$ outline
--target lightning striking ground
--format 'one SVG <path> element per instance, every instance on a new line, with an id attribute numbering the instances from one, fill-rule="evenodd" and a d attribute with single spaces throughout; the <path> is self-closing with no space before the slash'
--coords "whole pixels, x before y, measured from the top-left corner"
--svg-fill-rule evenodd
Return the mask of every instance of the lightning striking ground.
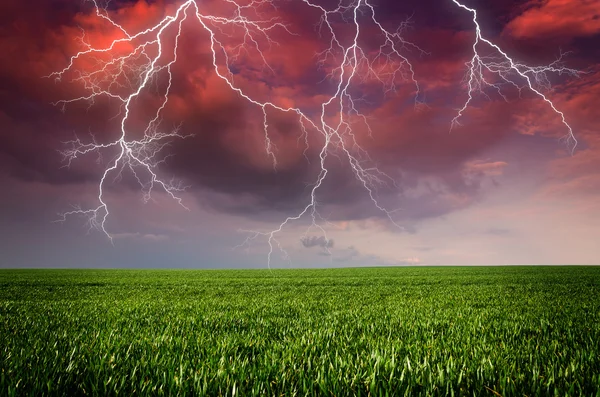
<path id="1" fill-rule="evenodd" d="M 181 195 L 186 187 L 180 182 L 162 177 L 159 167 L 168 156 L 163 154 L 171 139 L 184 139 L 178 129 L 162 132 L 161 116 L 169 101 L 173 78 L 173 66 L 178 60 L 179 45 L 186 21 L 193 21 L 208 35 L 207 44 L 212 56 L 212 70 L 232 91 L 262 112 L 263 118 L 265 153 L 272 161 L 273 169 L 277 169 L 277 149 L 269 134 L 269 111 L 295 114 L 305 140 L 307 161 L 308 135 L 312 132 L 318 134 L 322 142 L 318 154 L 320 168 L 311 188 L 310 198 L 301 211 L 284 219 L 276 229 L 269 231 L 243 230 L 249 235 L 240 247 L 264 237 L 270 246 L 267 261 L 269 267 L 276 246 L 285 258 L 290 258 L 276 237 L 290 223 L 306 216 L 310 217 L 311 224 L 304 236 L 314 227 L 325 236 L 325 250 L 330 244 L 323 224 L 327 223 L 318 212 L 317 192 L 329 174 L 326 162 L 328 155 L 335 153 L 344 160 L 375 206 L 398 228 L 403 228 L 394 220 L 393 211 L 382 206 L 377 197 L 377 187 L 382 184 L 395 184 L 394 180 L 374 166 L 366 151 L 359 145 L 353 129 L 358 119 L 371 134 L 367 118 L 360 110 L 351 88 L 369 78 L 380 83 L 384 94 L 394 94 L 400 83 L 410 82 L 414 89 L 414 102 L 416 107 L 424 105 L 421 89 L 408 55 L 415 52 L 422 56 L 426 52 L 403 37 L 406 22 L 393 31 L 387 30 L 377 17 L 375 8 L 369 0 L 342 0 L 331 9 L 310 0 L 297 1 L 320 15 L 318 27 L 322 40 L 328 40 L 329 47 L 318 55 L 318 65 L 328 71 L 328 77 L 334 84 L 333 92 L 319 105 L 320 111 L 315 115 L 311 110 L 285 106 L 272 102 L 261 100 L 247 92 L 236 83 L 232 65 L 243 52 L 255 52 L 269 72 L 274 73 L 264 53 L 265 49 L 277 43 L 273 37 L 280 33 L 295 35 L 293 29 L 275 16 L 270 16 L 276 8 L 274 0 L 225 0 L 221 2 L 231 9 L 226 16 L 203 13 L 199 0 L 187 0 L 155 25 L 132 34 L 95 0 L 90 0 L 93 4 L 96 15 L 118 31 L 120 36 L 105 47 L 94 47 L 82 37 L 85 49 L 72 56 L 65 69 L 52 73 L 49 77 L 61 79 L 70 73 L 75 73 L 73 80 L 82 84 L 88 94 L 79 97 L 56 102 L 61 105 L 107 97 L 121 104 L 119 138 L 107 143 L 83 142 L 78 138 L 68 142 L 68 147 L 63 153 L 67 165 L 81 156 L 108 151 L 115 153 L 104 170 L 98 185 L 97 206 L 87 209 L 77 207 L 62 214 L 61 221 L 74 214 L 86 217 L 90 228 L 99 230 L 113 241 L 107 224 L 110 213 L 106 198 L 106 188 L 111 179 L 120 178 L 128 170 L 142 189 L 144 201 L 151 200 L 154 189 L 161 189 L 183 206 Z M 452 0 L 458 6 L 472 13 L 476 29 L 473 58 L 468 64 L 468 98 L 451 123 L 451 128 L 456 126 L 473 99 L 474 92 L 493 87 L 505 98 L 501 89 L 503 84 L 509 84 L 520 91 L 527 87 L 550 105 L 568 129 L 573 149 L 576 141 L 564 116 L 542 92 L 548 81 L 545 73 L 552 72 L 576 74 L 574 70 L 561 67 L 558 62 L 544 67 L 532 67 L 515 62 L 496 45 L 482 36 L 476 11 Z M 147 122 L 142 134 L 131 125 L 131 114 L 138 98 L 163 76 L 167 76 L 167 83 L 162 92 L 160 105 Z M 378 51 L 373 53 L 360 46 L 360 39 L 365 33 L 362 21 L 367 21 L 377 30 L 380 40 Z M 483 43 L 496 50 L 499 56 L 495 58 L 481 56 L 477 48 Z M 93 59 L 96 65 L 92 72 L 78 69 L 77 63 Z M 339 19 L 352 33 L 348 39 L 341 36 Z M 498 76 L 502 82 L 493 82 L 483 75 L 488 72 Z M 236 43 L 236 37 L 225 29 L 238 29 L 242 39 Z"/>

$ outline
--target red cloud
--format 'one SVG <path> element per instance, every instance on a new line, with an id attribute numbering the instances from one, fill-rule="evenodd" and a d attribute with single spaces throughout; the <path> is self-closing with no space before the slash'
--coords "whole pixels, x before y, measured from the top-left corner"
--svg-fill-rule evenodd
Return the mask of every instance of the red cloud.
<path id="1" fill-rule="evenodd" d="M 534 0 L 529 2 L 524 12 L 509 22 L 505 28 L 504 33 L 519 38 L 544 38 L 557 40 L 568 40 L 575 37 L 591 36 L 600 33 L 600 2 L 596 0 Z"/>
<path id="2" fill-rule="evenodd" d="M 369 151 L 374 161 L 393 173 L 400 169 L 410 175 L 407 185 L 426 177 L 442 181 L 448 191 L 433 190 L 429 207 L 421 199 L 415 199 L 415 218 L 439 215 L 469 205 L 477 193 L 463 174 L 498 176 L 504 168 L 502 154 L 492 163 L 472 162 L 487 157 L 486 151 L 505 146 L 517 134 L 563 136 L 565 132 L 557 117 L 542 100 L 516 99 L 511 103 L 488 101 L 479 97 L 465 115 L 464 126 L 449 133 L 450 120 L 467 96 L 460 81 L 471 53 L 472 32 L 428 28 L 418 31 L 418 43 L 432 55 L 411 54 L 417 79 L 424 90 L 429 107 L 419 112 L 414 109 L 414 84 L 398 85 L 398 92 L 363 104 L 373 131 L 371 138 L 359 118 L 354 132 L 359 143 Z M 253 201 L 267 207 L 293 205 L 306 193 L 305 183 L 314 181 L 317 149 L 322 136 L 309 129 L 312 149 L 307 151 L 311 164 L 303 157 L 305 145 L 297 115 L 268 110 L 269 135 L 277 147 L 278 173 L 273 172 L 271 159 L 264 148 L 263 114 L 260 107 L 250 104 L 230 89 L 213 71 L 208 35 L 191 20 L 181 41 L 182 55 L 174 69 L 174 80 L 170 101 L 164 113 L 164 126 L 173 126 L 183 121 L 182 131 L 195 134 L 193 138 L 175 142 L 168 150 L 174 155 L 163 168 L 164 172 L 188 179 L 193 186 L 230 194 L 238 199 L 244 193 L 260 198 Z M 68 84 L 68 77 L 59 84 L 40 77 L 65 67 L 70 55 L 82 49 L 80 25 L 86 31 L 85 39 L 95 45 L 104 46 L 122 33 L 95 15 L 78 13 L 65 23 L 43 27 L 44 34 L 2 39 L 0 45 L 10 50 L 0 54 L 0 71 L 12 81 L 29 101 L 47 104 L 53 100 L 81 95 L 84 91 L 80 84 Z M 265 56 L 275 73 L 261 67 L 262 59 L 241 53 L 234 80 L 248 95 L 283 106 L 295 106 L 311 110 L 327 100 L 334 87 L 331 81 L 320 82 L 329 69 L 319 71 L 315 55 L 329 44 L 311 30 L 299 36 L 285 34 L 276 37 L 280 44 L 265 50 Z M 68 108 L 63 116 L 39 125 L 23 115 L 6 134 L 12 134 L 4 150 L 11 150 L 11 161 L 19 159 L 40 174 L 47 175 L 59 167 L 56 153 L 65 137 L 72 138 L 74 131 L 84 139 L 88 130 L 94 132 L 99 140 L 114 135 L 120 126 L 107 122 L 118 110 L 113 102 L 101 100 L 88 110 L 86 103 Z M 346 218 L 367 216 L 372 207 L 350 202 L 357 197 L 368 198 L 360 186 L 355 190 L 353 175 L 340 173 L 340 179 L 330 178 L 322 201 L 359 209 Z M 592 120 L 596 108 L 598 79 L 590 76 L 585 88 L 573 86 L 573 95 L 563 100 L 568 118 Z M 116 19 L 135 32 L 163 17 L 162 4 L 138 2 L 119 10 Z M 145 92 L 132 116 L 130 128 L 142 124 L 161 102 L 158 92 Z M 89 160 L 78 160 L 70 171 L 61 170 L 62 182 L 80 168 L 81 179 L 87 179 L 94 168 L 94 156 Z M 356 86 L 357 95 L 372 94 L 375 81 L 368 80 L 368 91 Z M 282 15 L 294 30 L 301 15 Z M 34 22 L 23 16 L 18 22 L 28 30 Z M 92 64 L 79 63 L 77 68 L 90 72 Z M 517 26 L 518 19 L 535 10 L 531 9 L 511 22 Z M 67 124 L 67 128 L 58 127 L 56 119 Z M 328 117 L 337 117 L 333 107 Z M 338 160 L 330 155 L 332 164 Z"/>

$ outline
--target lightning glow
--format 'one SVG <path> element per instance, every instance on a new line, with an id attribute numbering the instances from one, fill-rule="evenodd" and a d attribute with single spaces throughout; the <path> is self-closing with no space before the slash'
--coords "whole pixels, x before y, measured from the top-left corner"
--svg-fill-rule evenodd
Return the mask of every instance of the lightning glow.
<path id="1" fill-rule="evenodd" d="M 312 221 L 304 237 L 315 227 L 325 238 L 327 250 L 329 240 L 324 225 L 328 222 L 319 215 L 317 195 L 329 172 L 326 163 L 329 154 L 340 156 L 350 169 L 376 208 L 386 215 L 391 223 L 401 229 L 393 217 L 394 212 L 380 204 L 377 195 L 378 185 L 395 184 L 393 179 L 378 169 L 356 139 L 354 128 L 358 122 L 371 134 L 367 117 L 360 112 L 359 100 L 351 90 L 368 80 L 380 83 L 384 95 L 393 95 L 401 83 L 409 82 L 413 87 L 415 107 L 423 106 L 422 93 L 409 57 L 413 54 L 424 55 L 425 51 L 403 37 L 407 23 L 402 23 L 395 31 L 387 30 L 377 17 L 375 8 L 369 0 L 342 0 L 331 9 L 310 0 L 296 1 L 319 15 L 318 29 L 321 39 L 328 43 L 328 48 L 317 55 L 318 66 L 327 71 L 335 89 L 319 104 L 319 112 L 262 100 L 249 93 L 236 83 L 234 68 L 236 60 L 244 53 L 256 53 L 268 72 L 274 73 L 265 55 L 265 49 L 278 44 L 274 38 L 278 34 L 296 35 L 293 29 L 273 14 L 276 9 L 275 0 L 222 0 L 223 5 L 229 8 L 227 15 L 205 14 L 200 0 L 187 0 L 153 26 L 136 33 L 130 32 L 96 1 L 92 0 L 97 16 L 117 30 L 120 36 L 104 47 L 94 47 L 82 37 L 85 49 L 72 56 L 67 67 L 48 76 L 60 79 L 69 74 L 86 89 L 86 95 L 56 102 L 61 105 L 107 97 L 121 105 L 119 138 L 107 143 L 83 142 L 76 137 L 63 152 L 67 165 L 81 156 L 92 153 L 113 152 L 113 156 L 104 170 L 98 185 L 97 206 L 89 209 L 76 208 L 61 215 L 61 221 L 72 215 L 85 216 L 91 228 L 99 229 L 112 241 L 108 225 L 110 211 L 105 197 L 107 184 L 129 170 L 142 189 L 144 201 L 151 200 L 154 189 L 161 189 L 183 206 L 180 194 L 187 188 L 178 181 L 162 177 L 158 167 L 169 157 L 163 154 L 171 139 L 185 138 L 177 129 L 165 132 L 161 130 L 161 116 L 169 101 L 173 78 L 173 67 L 178 61 L 179 44 L 186 23 L 196 23 L 206 34 L 206 45 L 212 55 L 212 71 L 234 92 L 263 114 L 265 152 L 277 171 L 277 149 L 269 134 L 269 111 L 294 114 L 297 118 L 306 147 L 303 155 L 308 159 L 309 133 L 318 134 L 322 146 L 318 148 L 320 168 L 310 190 L 310 198 L 300 212 L 286 217 L 273 231 L 243 230 L 249 235 L 240 246 L 244 246 L 259 238 L 265 238 L 269 246 L 267 262 L 269 266 L 276 247 L 285 259 L 289 258 L 277 236 L 291 223 L 308 216 Z M 508 84 L 520 91 L 526 87 L 542 98 L 562 119 L 574 148 L 576 142 L 573 133 L 564 116 L 541 91 L 548 86 L 547 72 L 577 74 L 574 70 L 561 67 L 558 61 L 545 67 L 532 67 L 515 62 L 496 45 L 482 36 L 476 11 L 453 0 L 456 5 L 472 13 L 476 29 L 473 58 L 468 64 L 468 98 L 451 123 L 452 127 L 456 126 L 473 99 L 474 93 L 493 87 L 502 97 L 502 84 Z M 131 113 L 141 95 L 146 92 L 164 75 L 168 83 L 161 90 L 161 102 L 140 132 L 132 126 Z M 368 22 L 375 29 L 380 41 L 378 51 L 369 51 L 359 44 L 367 31 L 363 25 Z M 497 51 L 498 57 L 483 57 L 478 51 L 481 44 L 486 44 Z M 93 61 L 95 66 L 92 72 L 80 70 L 77 65 L 83 61 Z M 491 81 L 483 75 L 488 72 L 500 78 L 500 82 Z"/>

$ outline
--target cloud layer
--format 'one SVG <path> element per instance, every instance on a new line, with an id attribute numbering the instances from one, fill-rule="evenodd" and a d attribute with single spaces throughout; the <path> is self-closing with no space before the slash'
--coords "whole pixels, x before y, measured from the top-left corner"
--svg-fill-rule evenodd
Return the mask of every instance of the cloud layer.
<path id="1" fill-rule="evenodd" d="M 400 239 L 424 233 L 438 221 L 473 211 L 499 192 L 511 191 L 509 203 L 516 207 L 530 198 L 513 194 L 513 186 L 528 185 L 535 200 L 577 202 L 592 211 L 600 193 L 600 151 L 598 106 L 600 102 L 600 54 L 594 40 L 600 32 L 597 2 L 550 0 L 524 3 L 499 2 L 488 33 L 516 54 L 551 62 L 560 49 L 571 52 L 564 61 L 586 72 L 578 79 L 551 77 L 555 90 L 547 92 L 572 125 L 581 144 L 572 157 L 558 139 L 566 134 L 558 116 L 542 101 L 526 93 L 513 95 L 506 101 L 491 90 L 476 98 L 462 121 L 462 126 L 449 132 L 450 121 L 466 97 L 464 81 L 465 63 L 470 59 L 473 30 L 469 15 L 446 4 L 430 14 L 428 2 L 401 6 L 392 1 L 378 3 L 378 10 L 386 27 L 396 26 L 413 12 L 414 23 L 405 36 L 430 54 L 407 51 L 422 89 L 426 107 L 414 108 L 415 90 L 410 81 L 384 96 L 379 82 L 366 79 L 353 93 L 366 99 L 359 107 L 368 116 L 371 132 L 358 121 L 354 129 L 355 139 L 370 155 L 364 166 L 377 167 L 395 179 L 393 183 L 379 185 L 375 195 L 403 229 L 398 231 L 377 208 L 342 156 L 328 156 L 329 175 L 316 196 L 325 225 L 337 225 L 336 246 L 322 235 L 308 236 L 301 240 L 303 247 L 331 248 L 334 254 L 340 244 L 364 252 L 361 230 L 380 231 Z M 114 156 L 111 152 L 79 158 L 66 169 L 59 152 L 71 138 L 107 142 L 119 135 L 119 105 L 106 98 L 68 105 L 63 111 L 51 102 L 83 95 L 86 91 L 79 82 L 43 78 L 67 65 L 72 54 L 82 49 L 81 39 L 99 46 L 120 34 L 89 7 L 62 0 L 23 2 L 9 0 L 0 5 L 0 125 L 0 178 L 5 186 L 1 212 L 7 234 L 17 224 L 47 230 L 47 223 L 72 204 L 93 205 L 103 167 Z M 169 156 L 160 173 L 182 179 L 190 188 L 186 197 L 188 206 L 235 231 L 234 220 L 268 228 L 303 209 L 319 172 L 318 159 L 323 137 L 313 131 L 304 132 L 295 114 L 268 111 L 269 133 L 276 147 L 277 170 L 265 149 L 262 109 L 245 101 L 214 74 L 207 33 L 190 23 L 181 41 L 182 57 L 173 69 L 171 96 L 160 125 L 167 130 L 178 127 L 186 139 L 172 141 L 167 150 Z M 273 70 L 267 70 L 255 53 L 241 54 L 234 66 L 235 82 L 252 96 L 284 106 L 298 106 L 313 114 L 335 87 L 326 77 L 331 65 L 318 63 L 317 54 L 329 45 L 314 27 L 318 14 L 291 1 L 274 11 L 297 35 L 277 34 L 278 43 L 264 53 Z M 194 238 L 190 231 L 176 231 L 174 222 L 152 222 L 128 208 L 142 197 L 132 175 L 127 174 L 108 187 L 107 196 L 115 210 L 114 231 L 121 241 L 168 244 Z M 139 31 L 174 10 L 174 2 L 114 2 L 108 12 L 131 31 Z M 160 104 L 160 89 L 166 82 L 158 78 L 155 88 L 141 96 L 128 128 L 135 132 Z M 429 258 L 444 258 L 439 252 L 418 251 L 397 253 L 397 263 L 421 263 Z M 510 227 L 485 224 L 480 233 L 487 238 L 508 238 Z M 207 2 L 211 12 L 227 12 L 220 2 Z M 66 223 L 66 231 L 81 233 L 79 222 Z M 94 65 L 91 59 L 77 66 L 88 73 Z M 365 48 L 376 49 L 378 41 L 364 43 Z M 223 32 L 239 40 L 239 31 Z M 346 249 L 341 256 L 358 257 Z M 172 211 L 170 204 L 155 211 Z M 433 246 L 435 242 L 425 240 L 421 246 Z M 196 218 L 208 231 L 213 227 Z"/>

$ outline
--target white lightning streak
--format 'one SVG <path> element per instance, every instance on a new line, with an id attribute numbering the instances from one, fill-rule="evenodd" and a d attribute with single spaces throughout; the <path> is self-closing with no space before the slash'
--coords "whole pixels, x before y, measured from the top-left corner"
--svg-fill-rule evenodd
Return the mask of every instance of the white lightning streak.
<path id="1" fill-rule="evenodd" d="M 368 0 L 341 0 L 336 8 L 329 10 L 308 0 L 301 0 L 306 6 L 321 12 L 320 26 L 330 37 L 330 47 L 321 54 L 320 65 L 324 66 L 330 59 L 336 62 L 328 76 L 336 83 L 335 92 L 320 105 L 321 111 L 317 118 L 311 117 L 307 111 L 294 107 L 283 107 L 271 102 L 264 102 L 255 98 L 236 85 L 230 66 L 243 51 L 256 51 L 267 68 L 272 71 L 262 50 L 261 43 L 266 42 L 268 46 L 276 42 L 268 35 L 277 28 L 293 35 L 289 27 L 276 18 L 262 18 L 261 7 L 274 7 L 272 0 L 254 0 L 242 5 L 234 0 L 222 0 L 234 8 L 233 16 L 207 15 L 202 13 L 197 0 L 188 0 L 179 6 L 172 16 L 167 16 L 154 26 L 134 34 L 130 33 L 99 6 L 96 0 L 92 0 L 98 16 L 120 31 L 125 36 L 114 40 L 108 47 L 96 48 L 82 40 L 87 49 L 72 56 L 68 65 L 62 70 L 49 75 L 58 79 L 74 69 L 76 62 L 86 57 L 101 55 L 108 56 L 109 60 L 96 60 L 99 66 L 92 72 L 79 71 L 75 81 L 81 82 L 90 94 L 57 102 L 63 105 L 78 101 L 91 101 L 100 96 L 106 96 L 122 103 L 120 138 L 112 142 L 99 144 L 94 140 L 90 143 L 83 143 L 78 139 L 68 142 L 71 147 L 63 152 L 68 165 L 80 156 L 106 149 L 117 149 L 117 154 L 105 169 L 99 183 L 98 206 L 87 211 L 78 207 L 62 215 L 62 220 L 71 215 L 83 215 L 87 217 L 90 227 L 99 229 L 112 239 L 106 225 L 110 212 L 104 195 L 109 175 L 120 177 L 124 169 L 130 170 L 142 188 L 145 202 L 150 199 L 153 188 L 159 186 L 181 205 L 181 198 L 177 195 L 185 188 L 180 184 L 165 181 L 158 176 L 157 167 L 164 160 L 157 160 L 157 156 L 165 147 L 167 138 L 180 137 L 177 130 L 167 133 L 157 132 L 161 113 L 168 103 L 172 80 L 171 67 L 177 60 L 177 51 L 184 21 L 192 15 L 209 36 L 214 73 L 232 90 L 249 103 L 261 108 L 264 118 L 265 151 L 273 159 L 273 168 L 277 167 L 276 148 L 269 136 L 267 110 L 296 113 L 307 144 L 309 130 L 322 134 L 323 144 L 319 152 L 320 170 L 312 187 L 309 201 L 299 214 L 286 217 L 277 229 L 268 232 L 250 231 L 245 244 L 261 236 L 266 237 L 270 248 L 267 261 L 269 266 L 275 245 L 287 256 L 276 237 L 286 225 L 309 214 L 312 220 L 311 227 L 316 227 L 326 236 L 326 230 L 317 222 L 317 192 L 328 175 L 326 160 L 329 153 L 335 149 L 339 150 L 375 205 L 397 226 L 389 211 L 379 204 L 376 197 L 376 185 L 394 181 L 376 168 L 362 166 L 370 158 L 359 145 L 352 131 L 351 116 L 355 116 L 365 124 L 371 133 L 366 117 L 359 112 L 354 98 L 350 91 L 352 85 L 361 83 L 360 79 L 373 78 L 383 85 L 386 93 L 396 91 L 396 84 L 401 80 L 411 80 L 415 88 L 415 104 L 420 104 L 420 89 L 412 66 L 404 54 L 408 50 L 424 51 L 402 38 L 403 25 L 395 32 L 386 30 L 376 17 L 375 10 Z M 136 139 L 127 124 L 134 101 L 162 71 L 169 77 L 162 104 L 148 124 L 142 139 Z M 359 18 L 366 13 L 383 39 L 378 52 L 372 56 L 357 44 L 362 33 Z M 334 17 L 339 17 L 354 28 L 353 40 L 347 44 L 337 35 Z M 169 62 L 163 61 L 168 55 L 163 53 L 165 33 L 173 24 L 178 28 Z M 232 36 L 224 32 L 225 27 L 241 28 L 244 32 L 242 44 L 232 46 L 224 40 L 233 40 Z M 123 43 L 130 45 L 133 49 L 123 55 L 113 55 Z M 132 93 L 122 94 L 126 87 L 133 87 Z M 149 176 L 145 183 L 144 172 Z"/>
<path id="2" fill-rule="evenodd" d="M 478 92 L 487 95 L 482 91 L 486 88 L 493 88 L 503 99 L 508 100 L 502 91 L 502 85 L 507 84 L 518 90 L 520 94 L 523 89 L 527 88 L 549 105 L 554 112 L 560 117 L 562 124 L 567 128 L 566 143 L 568 148 L 573 152 L 577 144 L 572 128 L 567 122 L 564 113 L 556 108 L 555 104 L 541 91 L 551 89 L 547 73 L 566 74 L 576 76 L 581 72 L 560 65 L 563 53 L 557 60 L 546 66 L 529 66 L 515 61 L 496 44 L 487 39 L 482 35 L 481 28 L 477 19 L 477 11 L 464 5 L 457 0 L 452 0 L 454 4 L 472 13 L 476 32 L 475 39 L 473 43 L 473 58 L 467 63 L 468 87 L 468 98 L 452 120 L 450 129 L 456 126 L 460 125 L 459 120 L 473 99 L 473 93 Z M 485 43 L 497 53 L 497 57 L 483 56 L 478 52 L 479 43 Z M 484 75 L 485 71 L 499 78 L 500 82 L 490 82 Z M 519 82 L 517 77 L 521 78 Z"/>
<path id="3" fill-rule="evenodd" d="M 248 103 L 259 108 L 263 116 L 265 151 L 277 169 L 276 147 L 269 134 L 269 111 L 296 114 L 306 145 L 303 155 L 307 158 L 309 131 L 318 133 L 322 142 L 319 152 L 320 169 L 310 191 L 310 198 L 300 212 L 286 217 L 273 231 L 243 231 L 249 234 L 241 247 L 260 237 L 265 238 L 269 245 L 267 263 L 269 267 L 276 246 L 286 259 L 289 257 L 276 237 L 292 222 L 310 215 L 311 224 L 304 236 L 314 227 L 324 234 L 326 250 L 329 242 L 326 231 L 319 221 L 325 221 L 318 212 L 317 192 L 330 173 L 326 165 L 328 154 L 340 155 L 363 187 L 376 208 L 388 217 L 391 223 L 401 228 L 392 218 L 393 211 L 386 209 L 377 199 L 377 186 L 395 181 L 375 167 L 366 152 L 359 144 L 352 128 L 357 119 L 371 132 L 366 116 L 360 112 L 352 89 L 371 79 L 382 85 L 384 94 L 396 93 L 398 82 L 410 82 L 414 87 L 415 107 L 421 104 L 421 90 L 412 65 L 407 56 L 410 51 L 425 52 L 402 37 L 406 22 L 395 31 L 388 31 L 378 19 L 374 6 L 367 0 L 340 0 L 335 8 L 329 9 L 310 0 L 297 0 L 320 15 L 319 34 L 329 36 L 329 47 L 318 55 L 318 65 L 326 70 L 335 87 L 330 95 L 319 104 L 320 112 L 315 115 L 308 109 L 282 106 L 272 102 L 259 100 L 236 84 L 232 67 L 242 53 L 256 53 L 268 72 L 274 73 L 263 51 L 277 42 L 270 37 L 273 31 L 294 35 L 293 29 L 275 17 L 264 16 L 275 9 L 274 0 L 221 0 L 233 10 L 229 16 L 202 14 L 199 0 L 185 0 L 174 12 L 150 27 L 137 33 L 130 33 L 95 1 L 91 0 L 97 16 L 119 31 L 122 37 L 115 39 L 106 47 L 96 48 L 81 38 L 86 49 L 72 56 L 65 68 L 48 76 L 60 79 L 70 72 L 75 74 L 73 80 L 82 84 L 87 94 L 56 103 L 63 106 L 78 101 L 93 101 L 102 95 L 118 102 L 121 106 L 119 138 L 107 143 L 83 142 L 77 138 L 68 142 L 69 148 L 63 152 L 67 166 L 80 156 L 110 150 L 117 152 L 104 170 L 98 185 L 98 205 L 90 209 L 77 208 L 63 214 L 61 221 L 72 215 L 82 215 L 87 218 L 90 228 L 97 228 L 113 240 L 106 223 L 110 214 L 105 193 L 109 180 L 120 178 L 124 170 L 128 170 L 141 187 L 144 201 L 150 200 L 154 189 L 158 187 L 183 206 L 180 194 L 186 188 L 179 182 L 162 179 L 157 168 L 167 157 L 160 157 L 170 139 L 182 137 L 177 129 L 167 132 L 159 132 L 161 115 L 168 103 L 173 81 L 172 67 L 178 60 L 178 46 L 187 20 L 197 23 L 207 35 L 212 56 L 212 71 L 233 91 Z M 473 93 L 488 88 L 493 88 L 506 99 L 501 89 L 503 84 L 508 84 L 520 91 L 527 87 L 551 106 L 568 130 L 568 137 L 574 149 L 576 141 L 564 116 L 541 91 L 549 85 L 546 72 L 577 74 L 576 70 L 560 67 L 559 60 L 547 66 L 531 67 L 514 61 L 496 45 L 482 36 L 476 11 L 452 0 L 458 6 L 472 13 L 476 29 L 473 58 L 468 64 L 468 98 L 451 123 L 451 128 L 457 125 L 473 98 Z M 142 135 L 131 126 L 131 113 L 136 101 L 161 76 L 167 76 L 167 84 L 160 105 L 146 125 Z M 359 45 L 367 21 L 380 38 L 379 48 L 374 54 Z M 496 58 L 481 56 L 477 46 L 487 44 L 499 54 Z M 87 59 L 95 60 L 97 66 L 91 71 L 78 70 L 76 64 Z M 349 41 L 339 34 L 341 24 L 353 32 Z M 243 32 L 241 42 L 226 29 L 236 29 Z M 484 76 L 485 72 L 498 76 L 501 82 L 488 81 Z M 175 30 L 171 52 L 167 43 L 170 30 Z"/>

